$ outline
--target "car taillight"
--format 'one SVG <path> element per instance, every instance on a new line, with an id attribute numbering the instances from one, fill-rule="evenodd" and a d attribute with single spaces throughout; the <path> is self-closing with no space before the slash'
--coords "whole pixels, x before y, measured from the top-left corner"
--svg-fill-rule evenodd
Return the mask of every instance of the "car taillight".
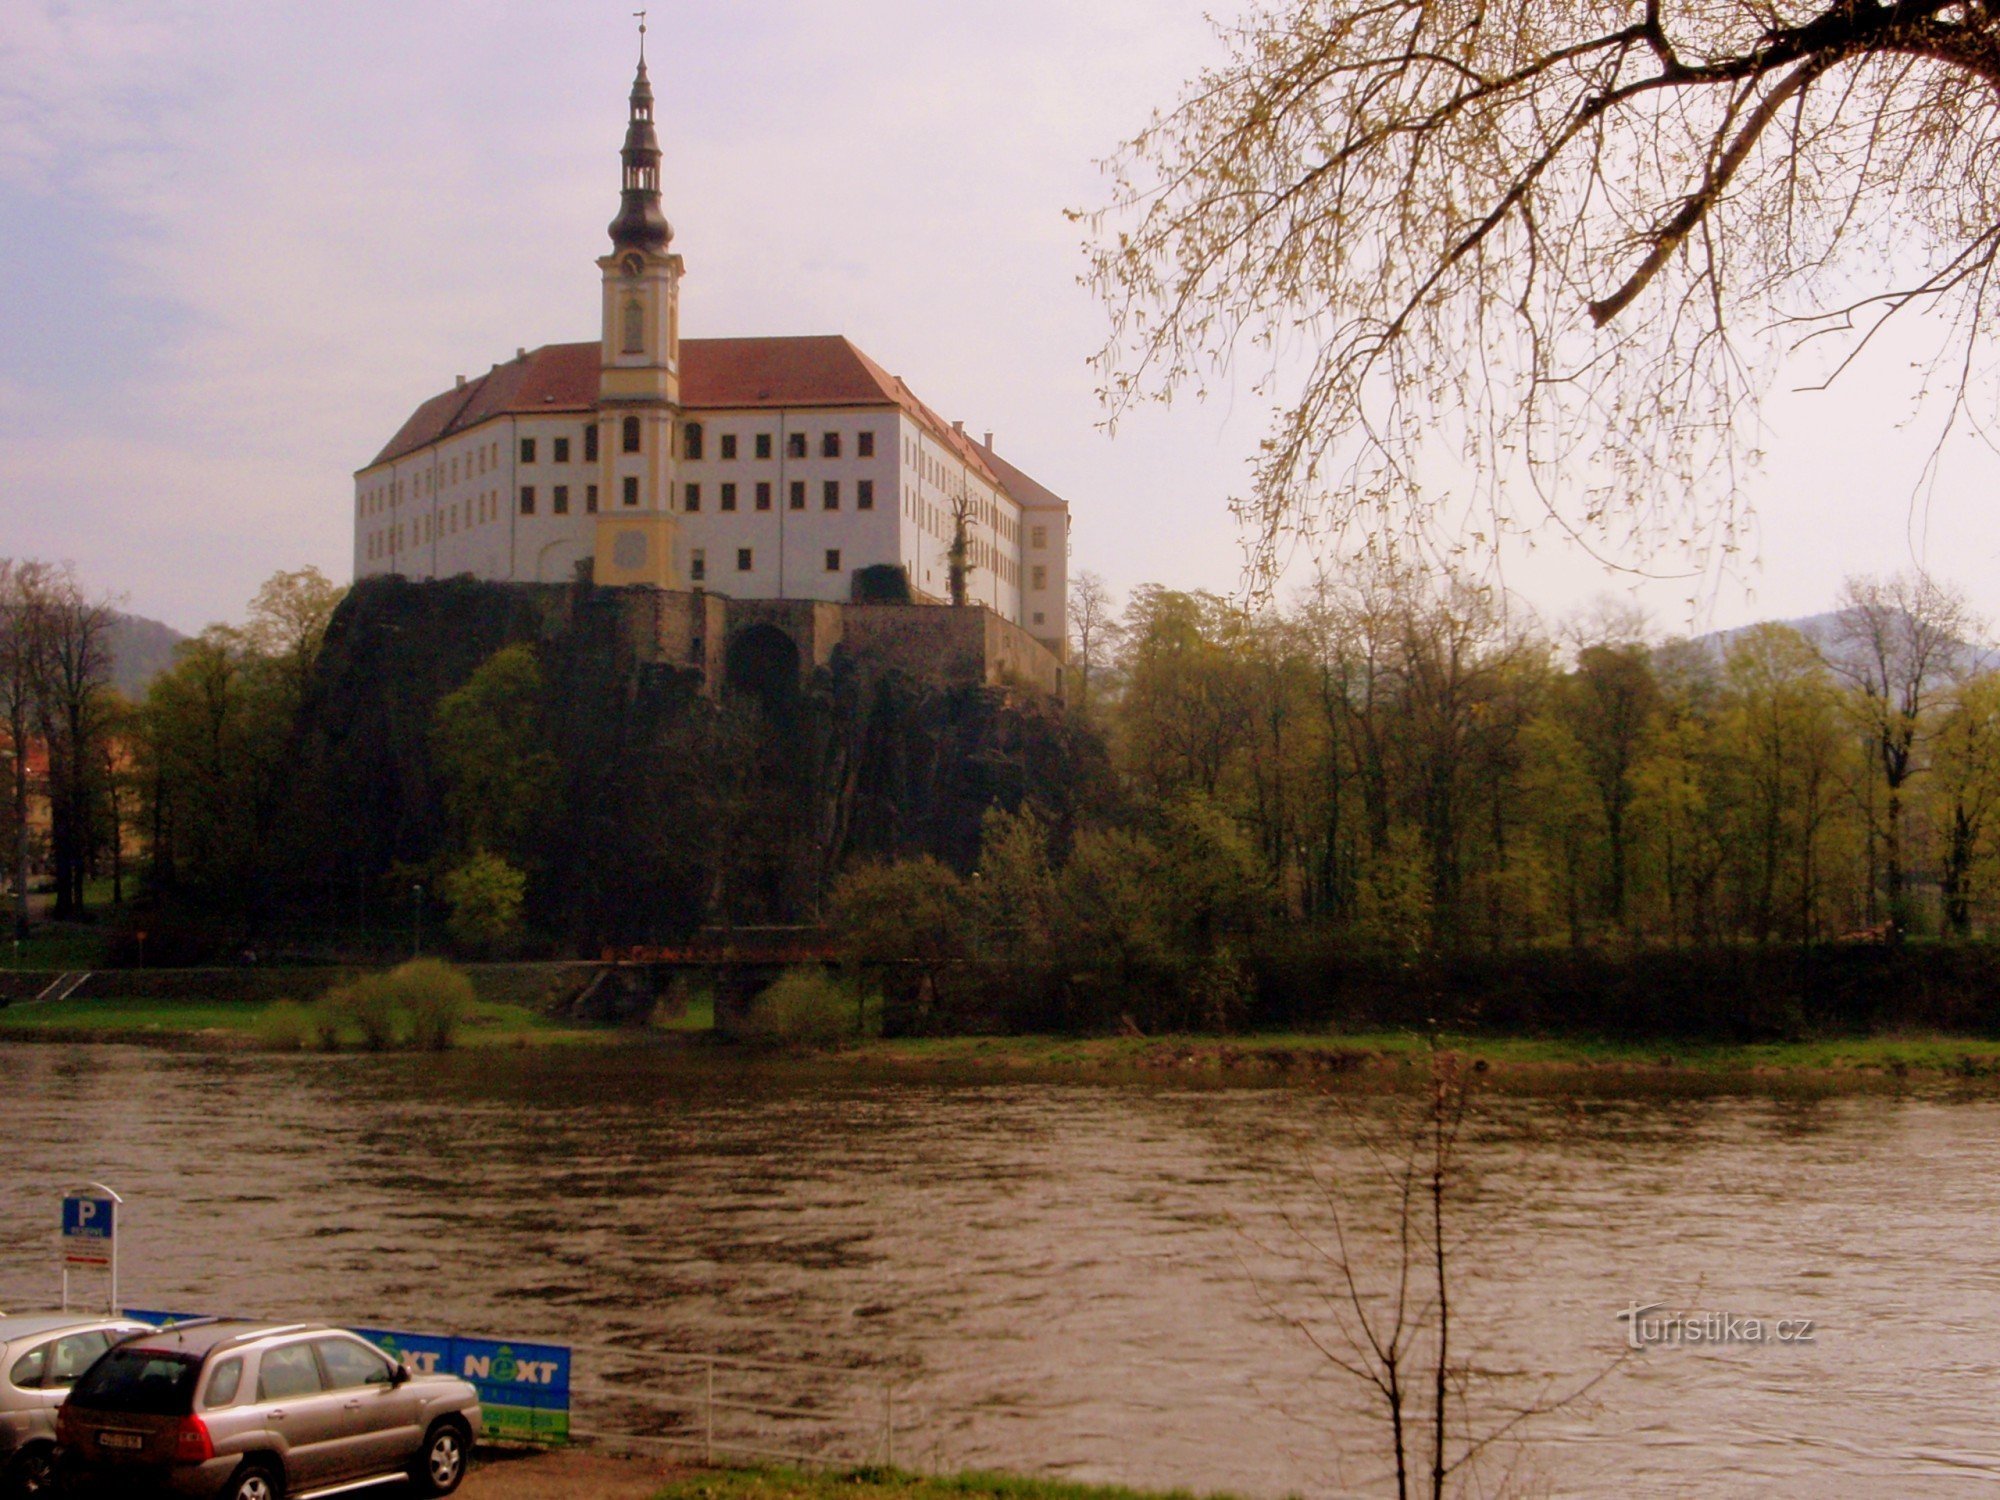
<path id="1" fill-rule="evenodd" d="M 214 1448 L 208 1429 L 200 1417 L 191 1415 L 182 1419 L 175 1430 L 174 1459 L 179 1462 L 202 1463 L 214 1457 Z"/>
<path id="2" fill-rule="evenodd" d="M 79 1440 L 81 1433 L 81 1420 L 66 1402 L 58 1408 L 56 1421 L 58 1441 L 66 1445 L 73 1445 Z"/>

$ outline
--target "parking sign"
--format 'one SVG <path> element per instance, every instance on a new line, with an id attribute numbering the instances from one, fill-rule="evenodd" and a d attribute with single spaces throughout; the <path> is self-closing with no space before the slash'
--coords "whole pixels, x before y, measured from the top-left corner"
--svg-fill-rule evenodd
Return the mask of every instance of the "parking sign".
<path id="1" fill-rule="evenodd" d="M 62 1243 L 65 1265 L 111 1266 L 114 1246 L 116 1201 L 109 1197 L 74 1195 L 62 1199 Z"/>

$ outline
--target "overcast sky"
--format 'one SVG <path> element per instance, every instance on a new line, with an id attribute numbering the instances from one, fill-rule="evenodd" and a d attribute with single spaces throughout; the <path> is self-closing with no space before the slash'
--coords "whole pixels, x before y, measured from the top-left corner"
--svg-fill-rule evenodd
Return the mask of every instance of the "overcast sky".
<path id="1" fill-rule="evenodd" d="M 596 337 L 597 269 L 617 195 L 617 157 L 634 54 L 632 0 L 341 0 L 341 4 L 227 0 L 0 0 L 0 554 L 74 560 L 90 583 L 184 630 L 232 617 L 271 571 L 311 563 L 344 580 L 350 565 L 352 477 L 424 397 L 529 345 Z M 1225 500 L 1239 489 L 1265 414 L 1251 395 L 1147 413 L 1105 437 L 1086 360 L 1104 338 L 1104 314 L 1077 285 L 1079 232 L 1062 213 L 1103 199 L 1096 163 L 1217 51 L 1200 5 L 1174 0 L 692 0 L 654 6 L 649 51 L 659 103 L 667 210 L 688 265 L 683 314 L 689 336 L 841 332 L 1072 502 L 1076 566 L 1102 572 L 1121 593 L 1140 581 L 1232 589 L 1242 556 Z M 1833 394 L 1774 401 L 1767 462 L 1750 483 L 1761 559 L 1711 599 L 1702 625 L 1822 610 L 1844 574 L 1928 563 L 2000 620 L 1999 459 L 1972 448 L 1950 463 L 1925 506 L 1912 500 L 1930 429 L 1912 422 L 1908 364 L 1891 348 Z M 1631 585 L 1554 542 L 1510 560 L 1508 582 L 1550 617 Z M 1665 627 L 1687 624 L 1686 588 L 1659 584 L 1638 595 Z"/>

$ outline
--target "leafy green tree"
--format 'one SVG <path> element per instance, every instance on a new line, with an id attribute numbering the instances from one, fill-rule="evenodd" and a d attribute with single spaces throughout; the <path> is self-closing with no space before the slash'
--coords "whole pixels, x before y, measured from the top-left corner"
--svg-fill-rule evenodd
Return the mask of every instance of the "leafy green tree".
<path id="1" fill-rule="evenodd" d="M 1636 643 L 1585 645 L 1560 697 L 1592 793 L 1597 801 L 1605 843 L 1606 885 L 1604 900 L 1610 920 L 1622 930 L 1627 921 L 1631 809 L 1636 792 L 1633 776 L 1660 700 L 1648 650 Z"/>
<path id="2" fill-rule="evenodd" d="M 963 879 L 940 861 L 928 855 L 889 863 L 870 862 L 844 872 L 835 883 L 828 900 L 828 919 L 849 961 L 883 970 L 895 1003 L 884 1019 L 890 1031 L 924 1029 L 948 999 L 948 972 L 970 956 L 973 904 Z"/>
<path id="3" fill-rule="evenodd" d="M 1975 898 L 1993 862 L 1992 831 L 1995 809 L 2000 806 L 2000 673 L 1986 670 L 1958 683 L 1942 716 L 1933 746 L 1935 780 L 1946 837 L 1940 879 L 1946 928 L 1961 939 L 1972 934 Z"/>
<path id="4" fill-rule="evenodd" d="M 461 686 L 438 701 L 432 724 L 430 747 L 446 788 L 445 806 L 459 848 L 497 852 L 518 868 L 532 868 L 540 859 L 540 833 L 560 817 L 561 766 L 546 741 L 543 723 L 543 678 L 532 646 L 514 643 L 495 652 Z"/>
<path id="5" fill-rule="evenodd" d="M 1724 665 L 1724 715 L 1718 727 L 1737 770 L 1739 821 L 1735 843 L 1736 861 L 1742 872 L 1748 934 L 1763 943 L 1785 929 L 1806 940 L 1816 934 L 1821 896 L 1820 846 L 1831 803 L 1836 765 L 1841 746 L 1832 681 L 1818 652 L 1798 631 L 1781 624 L 1759 624 L 1740 634 L 1731 646 Z"/>
<path id="6" fill-rule="evenodd" d="M 454 943 L 465 952 L 496 956 L 511 952 L 521 936 L 527 876 L 500 856 L 480 848 L 446 872 L 439 883 L 439 891 L 448 909 L 447 929 Z"/>

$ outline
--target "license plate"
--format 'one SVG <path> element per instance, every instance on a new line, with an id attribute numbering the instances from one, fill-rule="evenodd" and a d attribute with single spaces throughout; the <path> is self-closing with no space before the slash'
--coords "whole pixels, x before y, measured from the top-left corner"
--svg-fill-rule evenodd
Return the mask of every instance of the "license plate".
<path id="1" fill-rule="evenodd" d="M 97 1436 L 97 1443 L 103 1447 L 128 1450 L 138 1450 L 144 1447 L 144 1438 L 143 1434 L 109 1431 L 102 1431 Z"/>

